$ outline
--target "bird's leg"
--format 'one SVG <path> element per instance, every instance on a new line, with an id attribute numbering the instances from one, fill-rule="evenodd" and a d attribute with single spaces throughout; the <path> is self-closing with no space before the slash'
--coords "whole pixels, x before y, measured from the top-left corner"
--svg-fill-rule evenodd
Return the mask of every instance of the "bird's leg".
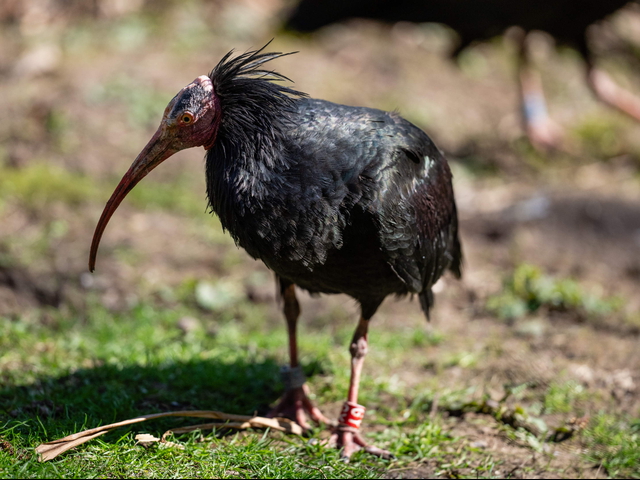
<path id="1" fill-rule="evenodd" d="M 359 432 L 359 427 L 365 412 L 365 407 L 357 404 L 359 384 L 365 356 L 368 350 L 368 319 L 361 318 L 355 331 L 350 345 L 351 361 L 351 376 L 347 400 L 343 406 L 338 422 L 328 444 L 343 448 L 343 458 L 347 459 L 356 451 L 363 449 L 369 453 L 384 458 L 392 458 L 391 453 L 377 447 L 367 444 Z"/>
<path id="2" fill-rule="evenodd" d="M 640 98 L 625 90 L 616 84 L 610 76 L 604 71 L 595 67 L 593 59 L 589 58 L 587 68 L 587 78 L 589 86 L 597 97 L 606 104 L 622 112 L 637 121 L 640 121 Z"/>
<path id="3" fill-rule="evenodd" d="M 536 149 L 544 151 L 559 148 L 562 141 L 562 132 L 560 127 L 549 117 L 540 74 L 532 65 L 526 32 L 522 32 L 518 41 L 518 79 L 520 97 L 525 131 L 531 143 Z"/>
<path id="4" fill-rule="evenodd" d="M 295 285 L 291 284 L 282 289 L 283 310 L 287 325 L 289 340 L 289 347 L 290 365 L 282 369 L 283 380 L 285 385 L 285 392 L 281 400 L 271 411 L 267 416 L 274 417 L 286 417 L 294 420 L 305 429 L 310 429 L 307 419 L 307 414 L 314 422 L 331 424 L 330 420 L 309 400 L 309 389 L 305 382 L 304 374 L 298 360 L 297 335 L 297 320 L 300 313 L 300 308 L 295 293 Z"/>

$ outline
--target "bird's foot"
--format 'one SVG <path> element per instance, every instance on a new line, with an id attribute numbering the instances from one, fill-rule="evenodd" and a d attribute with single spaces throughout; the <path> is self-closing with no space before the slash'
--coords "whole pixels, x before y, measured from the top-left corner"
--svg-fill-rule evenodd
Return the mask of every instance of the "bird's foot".
<path id="1" fill-rule="evenodd" d="M 311 428 L 306 418 L 310 417 L 312 421 L 329 425 L 335 425 L 335 422 L 330 421 L 312 402 L 309 397 L 310 395 L 309 389 L 305 382 L 305 377 L 301 367 L 297 366 L 295 367 L 283 367 L 281 371 L 282 379 L 285 386 L 285 393 L 277 405 L 269 412 L 268 417 L 284 417 L 296 421 L 303 429 L 308 430 Z"/>
<path id="2" fill-rule="evenodd" d="M 313 403 L 310 399 L 308 386 L 305 384 L 299 387 L 287 390 L 276 406 L 266 415 L 271 418 L 278 417 L 282 417 L 291 419 L 297 422 L 303 429 L 308 430 L 312 428 L 307 419 L 309 418 L 318 424 L 323 423 L 329 425 L 336 424 L 327 418 Z"/>
<path id="3" fill-rule="evenodd" d="M 356 428 L 340 425 L 333 430 L 328 442 L 328 446 L 336 448 L 342 448 L 342 458 L 348 461 L 353 453 L 361 450 L 384 459 L 393 459 L 393 454 L 388 451 L 369 444 L 363 438 Z"/>
<path id="4" fill-rule="evenodd" d="M 329 446 L 343 449 L 342 454 L 342 458 L 348 461 L 352 454 L 359 450 L 364 450 L 373 455 L 386 459 L 390 459 L 394 457 L 390 452 L 368 444 L 358 431 L 366 410 L 365 407 L 354 402 L 347 401 L 344 404 L 338 420 L 338 426 L 334 428 L 328 442 Z"/>

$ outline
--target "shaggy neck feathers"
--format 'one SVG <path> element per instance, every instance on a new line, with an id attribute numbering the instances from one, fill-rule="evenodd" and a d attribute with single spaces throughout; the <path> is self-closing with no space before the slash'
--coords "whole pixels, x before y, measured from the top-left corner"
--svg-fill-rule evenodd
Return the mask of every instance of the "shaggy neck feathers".
<path id="1" fill-rule="evenodd" d="M 278 83 L 289 79 L 278 73 L 264 68 L 264 63 L 285 56 L 290 53 L 262 53 L 266 45 L 259 50 L 247 52 L 232 58 L 233 51 L 226 54 L 209 75 L 212 81 L 221 112 L 216 141 L 207 152 L 206 160 L 207 192 L 210 208 L 218 214 L 224 227 L 234 233 L 233 224 L 238 221 L 237 214 L 244 215 L 251 209 L 250 202 L 260 196 L 268 184 L 274 189 L 273 183 L 280 180 L 279 173 L 288 169 L 288 159 L 284 151 L 285 137 L 294 124 L 293 116 L 298 99 L 307 95 Z"/>

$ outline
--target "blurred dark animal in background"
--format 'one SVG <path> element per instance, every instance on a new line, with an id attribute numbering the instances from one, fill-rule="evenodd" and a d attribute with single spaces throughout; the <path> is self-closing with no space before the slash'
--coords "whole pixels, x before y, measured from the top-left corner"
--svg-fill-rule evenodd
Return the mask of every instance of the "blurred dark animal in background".
<path id="1" fill-rule="evenodd" d="M 229 52 L 208 76 L 200 76 L 176 95 L 166 109 L 160 127 L 126 173 L 105 208 L 94 233 L 89 267 L 93 272 L 99 241 L 108 221 L 128 192 L 155 167 L 181 149 L 205 146 L 207 190 L 211 210 L 218 215 L 223 226 L 252 257 L 262 260 L 278 277 L 289 334 L 290 366 L 285 372 L 286 393 L 271 415 L 291 417 L 307 428 L 307 415 L 317 422 L 331 423 L 310 401 L 298 357 L 295 325 L 300 311 L 294 285 L 314 293 L 346 293 L 359 302 L 362 314 L 350 345 L 352 360 L 348 398 L 332 436 L 332 443 L 343 447 L 346 458 L 360 448 L 386 458 L 390 453 L 367 444 L 357 431 L 365 409 L 357 403 L 359 382 L 367 345 L 368 322 L 388 295 L 416 294 L 426 315 L 433 302 L 432 286 L 447 269 L 460 277 L 462 257 L 450 169 L 442 154 L 424 132 L 394 113 L 306 98 L 303 94 L 274 82 L 286 78 L 263 67 L 265 63 L 284 55 L 256 50 L 232 58 Z"/>
<path id="2" fill-rule="evenodd" d="M 432 22 L 446 24 L 457 32 L 461 40 L 453 55 L 457 56 L 462 50 L 474 42 L 485 40 L 501 34 L 509 27 L 517 26 L 525 30 L 518 37 L 519 63 L 518 67 L 524 127 L 532 143 L 540 149 L 558 148 L 561 143 L 561 131 L 548 116 L 539 74 L 530 66 L 530 57 L 526 34 L 534 29 L 548 32 L 560 43 L 576 48 L 586 63 L 588 84 L 599 99 L 636 120 L 640 121 L 640 100 L 615 84 L 609 75 L 595 65 L 596 60 L 588 44 L 587 37 L 587 28 L 627 4 L 629 0 L 541 0 L 537 1 L 483 0 L 302 0 L 292 12 L 286 23 L 286 28 L 304 32 L 311 32 L 329 24 L 357 17 L 393 22 L 403 21 L 416 22 Z"/>

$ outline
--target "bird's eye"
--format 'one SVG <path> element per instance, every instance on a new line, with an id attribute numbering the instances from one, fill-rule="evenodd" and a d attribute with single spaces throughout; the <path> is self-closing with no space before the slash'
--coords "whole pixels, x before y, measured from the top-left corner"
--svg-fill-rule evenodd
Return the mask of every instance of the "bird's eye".
<path id="1" fill-rule="evenodd" d="M 184 125 L 187 125 L 192 123 L 194 119 L 193 115 L 191 113 L 187 112 L 185 113 L 183 113 L 180 118 L 180 123 Z"/>

